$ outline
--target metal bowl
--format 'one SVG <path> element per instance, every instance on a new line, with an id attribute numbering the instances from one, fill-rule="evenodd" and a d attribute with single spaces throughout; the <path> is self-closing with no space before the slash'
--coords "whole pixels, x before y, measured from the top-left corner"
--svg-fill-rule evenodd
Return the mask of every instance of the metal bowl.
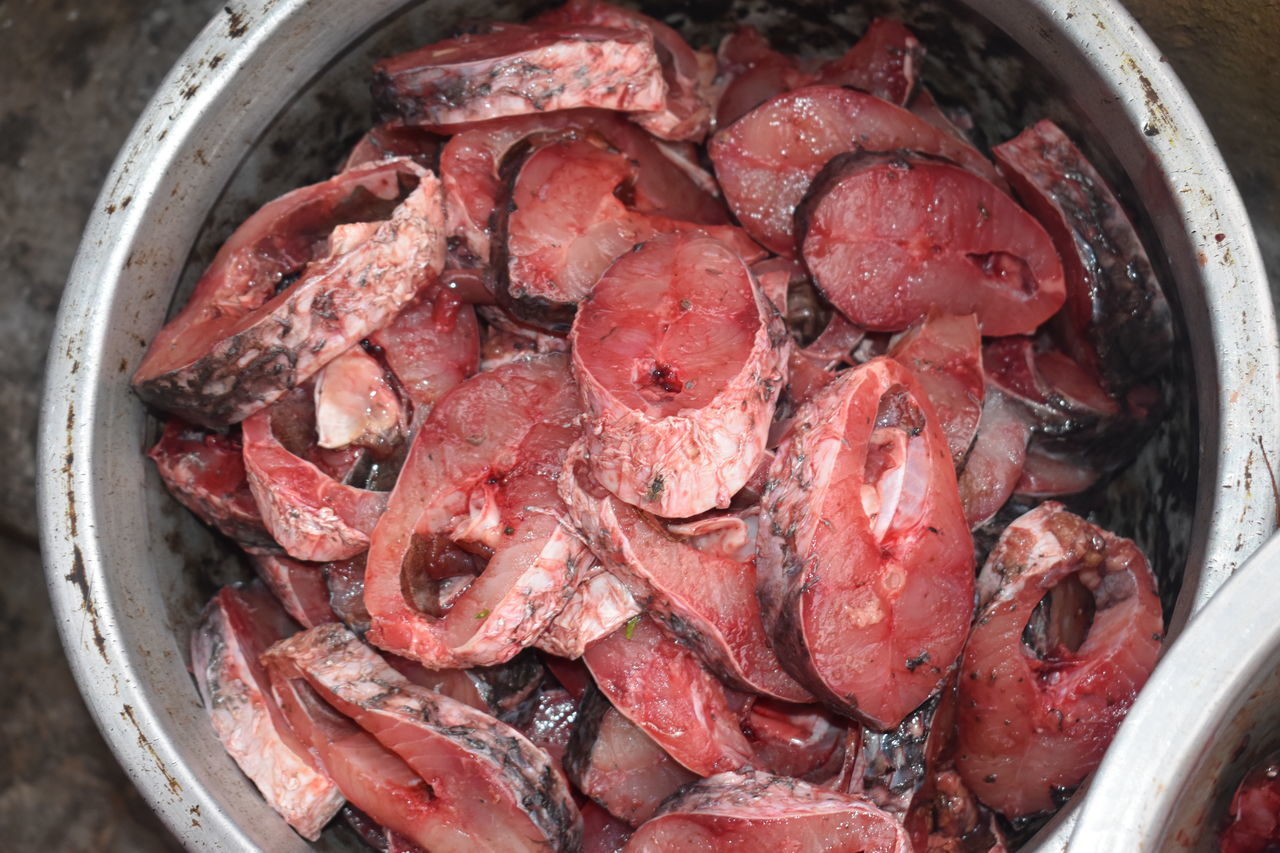
<path id="1" fill-rule="evenodd" d="M 168 497 L 143 453 L 156 430 L 127 383 L 148 342 L 224 236 L 259 203 L 330 172 L 367 117 L 366 71 L 371 58 L 447 35 L 469 16 L 519 17 L 532 5 L 496 0 L 365 0 L 263 0 L 232 3 L 207 26 L 159 88 L 118 158 L 90 220 L 64 296 L 49 361 L 40 443 L 42 537 L 50 591 L 68 656 L 91 711 L 128 773 L 175 833 L 193 848 L 303 850 L 306 846 L 267 807 L 216 742 L 186 668 L 187 636 L 200 608 L 219 584 L 243 576 L 244 568 L 213 536 Z M 1250 224 L 1224 165 L 1187 94 L 1125 11 L 1108 0 L 873 1 L 851 7 L 819 0 L 724 0 L 696 5 L 653 0 L 653 11 L 683 9 L 672 20 L 697 42 L 707 43 L 741 19 L 760 24 L 781 48 L 802 52 L 848 45 L 874 12 L 896 14 L 917 30 L 930 49 L 926 78 L 941 95 L 968 102 L 984 132 L 997 140 L 1046 115 L 1069 127 L 1135 211 L 1180 318 L 1180 352 L 1164 386 L 1169 420 L 1140 458 L 1090 509 L 1104 525 L 1139 540 L 1158 570 L 1174 632 L 1274 529 L 1277 501 L 1265 465 L 1280 444 L 1280 363 L 1270 297 Z M 1071 823 L 1069 811 L 1031 842 L 1043 850 L 1061 850 Z M 355 842 L 331 831 L 320 846 L 337 850 Z"/>
<path id="2" fill-rule="evenodd" d="M 1280 536 L 1274 536 L 1192 620 L 1162 660 L 1129 715 L 1093 781 L 1069 849 L 1074 853 L 1144 853 L 1148 851 L 1217 851 L 1217 836 L 1236 786 L 1253 767 L 1280 746 L 1280 588 L 1274 581 L 1280 558 Z"/>

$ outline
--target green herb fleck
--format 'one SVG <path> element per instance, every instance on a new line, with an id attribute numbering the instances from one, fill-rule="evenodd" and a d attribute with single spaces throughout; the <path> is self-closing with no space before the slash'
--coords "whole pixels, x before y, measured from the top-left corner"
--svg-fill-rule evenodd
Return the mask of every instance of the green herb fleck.
<path id="1" fill-rule="evenodd" d="M 639 622 L 641 617 L 639 614 L 631 618 L 626 624 L 624 632 L 624 637 L 629 640 L 633 637 L 634 631 Z"/>
<path id="2" fill-rule="evenodd" d="M 483 609 L 476 614 L 474 618 L 480 620 L 487 618 L 491 612 L 489 609 Z"/>

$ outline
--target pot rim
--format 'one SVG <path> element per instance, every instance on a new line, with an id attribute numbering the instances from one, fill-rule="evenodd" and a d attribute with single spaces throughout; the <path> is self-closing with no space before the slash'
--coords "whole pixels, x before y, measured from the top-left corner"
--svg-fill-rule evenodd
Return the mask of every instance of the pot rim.
<path id="1" fill-rule="evenodd" d="M 152 806 L 185 844 L 210 848 L 251 849 L 255 844 L 185 761 L 168 715 L 146 688 L 158 672 L 135 636 L 146 608 L 130 607 L 132 596 L 118 588 L 97 532 L 111 489 L 94 478 L 94 451 L 105 425 L 104 404 L 128 382 L 100 357 L 112 332 L 107 307 L 115 303 L 139 233 L 167 211 L 170 197 L 205 216 L 219 193 L 198 193 L 188 202 L 170 173 L 179 159 L 197 154 L 206 165 L 203 184 L 222 188 L 251 146 L 299 88 L 367 31 L 409 4 L 410 0 L 370 0 L 355 7 L 340 0 L 258 0 L 230 4 L 206 26 L 161 84 L 121 150 L 90 217 L 64 293 L 49 353 L 39 438 L 37 494 L 46 577 L 62 641 L 81 692 L 114 753 Z M 1043 39 L 1017 39 L 1039 63 L 1086 61 L 1113 86 L 1119 100 L 1101 107 L 1077 104 L 1092 119 L 1122 116 L 1135 127 L 1154 127 L 1145 151 L 1116 157 L 1131 177 L 1151 168 L 1171 190 L 1176 215 L 1202 260 L 1199 277 L 1209 328 L 1194 339 L 1201 447 L 1218 447 L 1218 455 L 1200 453 L 1195 529 L 1173 628 L 1201 606 L 1276 526 L 1277 497 L 1264 487 L 1241 499 L 1255 467 L 1274 455 L 1280 436 L 1280 354 L 1270 294 L 1253 230 L 1237 190 L 1190 96 L 1127 12 L 1110 0 L 1036 1 L 964 0 L 978 13 L 1008 32 L 1026 30 L 1028 17 L 1041 22 Z M 1041 837 L 1041 849 L 1063 849 L 1071 815 Z M 267 95 L 246 99 L 236 91 L 256 76 Z M 208 115 L 230 109 L 235 117 L 214 127 Z M 182 677 L 182 661 L 170 661 L 166 677 Z M 163 268 L 181 270 L 186 247 Z M 310 27 L 315 20 L 340 20 L 345 27 Z"/>
<path id="2" fill-rule="evenodd" d="M 1221 729 L 1261 673 L 1271 672 L 1280 644 L 1280 625 L 1274 615 L 1280 607 L 1280 586 L 1268 581 L 1280 559 L 1280 534 L 1271 537 L 1194 617 L 1166 653 L 1139 696 L 1090 785 L 1091 796 L 1080 809 L 1079 821 L 1068 848 L 1073 853 L 1135 853 L 1158 850 L 1188 787 L 1196 782 L 1195 768 L 1221 751 Z M 1152 791 L 1151 796 L 1133 796 L 1134 791 Z"/>

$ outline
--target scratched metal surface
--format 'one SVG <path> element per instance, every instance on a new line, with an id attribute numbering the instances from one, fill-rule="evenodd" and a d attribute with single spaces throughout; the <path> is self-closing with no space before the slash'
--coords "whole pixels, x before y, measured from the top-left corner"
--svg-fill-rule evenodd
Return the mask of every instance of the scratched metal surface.
<path id="1" fill-rule="evenodd" d="M 0 149 L 0 282 L 6 308 L 0 318 L 0 433 L 0 536 L 9 557 L 4 596 L 0 600 L 0 682 L 8 687 L 0 695 L 0 836 L 19 849 L 162 850 L 177 845 L 122 774 L 87 714 L 65 664 L 47 605 L 35 547 L 37 524 L 32 498 L 35 463 L 31 449 L 45 353 L 57 303 L 83 223 L 113 157 L 133 121 L 181 49 L 224 4 L 208 0 L 150 3 L 122 0 L 88 4 L 59 0 L 0 5 Z M 1239 0 L 1211 3 L 1132 0 L 1127 4 L 1156 40 L 1196 97 L 1244 190 L 1269 262 L 1280 261 L 1277 208 L 1280 203 L 1280 116 L 1267 104 L 1257 103 L 1280 82 L 1259 41 L 1280 31 L 1280 7 Z M 174 610 L 189 613 L 219 574 L 236 570 L 215 561 L 195 568 L 205 579 Z M 152 508 L 183 535 L 200 536 L 183 518 Z M 277 144 L 306 146 L 311 134 L 294 134 Z M 307 161 L 317 168 L 327 154 L 314 150 Z M 354 124 L 332 128 L 336 136 L 352 132 Z M 184 617 L 176 611 L 165 615 L 181 624 Z M 293 178 L 281 175 L 280 190 Z"/>

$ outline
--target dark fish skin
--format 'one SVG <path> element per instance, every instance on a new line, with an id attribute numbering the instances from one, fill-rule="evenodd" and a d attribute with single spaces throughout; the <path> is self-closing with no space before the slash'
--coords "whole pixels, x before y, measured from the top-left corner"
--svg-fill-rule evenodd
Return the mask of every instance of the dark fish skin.
<path id="1" fill-rule="evenodd" d="M 304 187 L 264 207 L 227 241 L 182 311 L 156 337 L 133 378 L 133 389 L 147 404 L 215 428 L 238 422 L 307 380 L 325 364 L 389 321 L 421 290 L 435 281 L 445 261 L 443 202 L 438 179 L 409 160 L 392 160 L 347 171 L 323 184 Z M 254 271 L 249 262 L 270 242 L 302 241 L 288 229 L 304 225 L 317 231 L 306 244 Z M 384 219 L 342 221 L 349 198 L 372 197 L 374 190 L 402 200 L 389 213 L 366 201 L 354 212 Z M 298 278 L 277 295 L 275 288 L 296 273 Z M 309 217 L 300 225 L 290 219 Z"/>
<path id="2" fill-rule="evenodd" d="M 623 111 L 656 110 L 663 106 L 666 90 L 651 34 L 643 31 L 584 25 L 545 27 L 505 24 L 486 33 L 466 35 L 428 45 L 374 64 L 372 88 L 374 103 L 384 116 L 397 116 L 408 124 L 451 125 L 509 116 L 593 106 Z"/>
<path id="3" fill-rule="evenodd" d="M 1113 393 L 1121 394 L 1136 383 L 1162 371 L 1175 348 L 1172 315 L 1163 291 L 1131 220 L 1108 184 L 1068 137 L 1055 123 L 1043 119 L 1014 138 L 991 149 L 999 166 L 1027 209 L 1041 221 L 1054 241 L 1067 273 L 1068 303 L 1055 322 L 1055 332 L 1070 356 L 1094 369 Z"/>
<path id="4" fill-rule="evenodd" d="M 661 806 L 656 814 L 634 834 L 625 849 L 629 853 L 692 853 L 712 849 L 759 853 L 784 850 L 794 853 L 912 853 L 911 841 L 898 821 L 863 798 L 829 791 L 795 779 L 751 771 L 722 773 L 685 787 Z"/>
<path id="5" fill-rule="evenodd" d="M 493 715 L 503 722 L 518 728 L 527 726 L 539 705 L 541 692 L 540 688 L 545 670 L 535 652 L 527 650 L 504 664 L 486 667 L 473 667 L 467 671 Z"/>
<path id="6" fill-rule="evenodd" d="M 455 821 L 470 834 L 479 849 L 575 851 L 581 846 L 582 820 L 561 774 L 552 765 L 548 756 L 515 729 L 482 712 L 409 682 L 346 628 L 334 623 L 297 634 L 270 649 L 263 659 L 283 677 L 303 678 L 320 696 L 404 759 L 431 787 L 439 821 Z M 486 791 L 490 802 L 478 798 Z"/>
<path id="7" fill-rule="evenodd" d="M 634 827 L 648 819 L 662 802 L 680 787 L 699 778 L 671 758 L 641 729 L 616 710 L 596 687 L 590 685 L 578 706 L 574 725 L 563 763 L 567 774 L 577 787 L 614 816 Z"/>

